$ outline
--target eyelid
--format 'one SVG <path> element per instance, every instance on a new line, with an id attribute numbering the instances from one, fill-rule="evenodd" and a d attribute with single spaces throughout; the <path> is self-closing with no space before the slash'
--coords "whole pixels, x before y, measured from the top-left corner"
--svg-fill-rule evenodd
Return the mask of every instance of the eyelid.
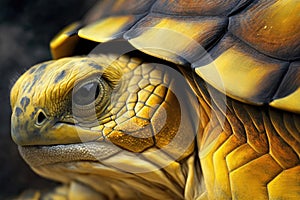
<path id="1" fill-rule="evenodd" d="M 97 78 L 90 78 L 90 79 L 80 83 L 75 86 L 71 94 L 71 102 L 72 112 L 78 117 L 86 115 L 88 115 L 87 113 L 95 111 L 96 107 L 101 107 L 103 103 L 104 105 L 105 103 L 105 98 L 107 98 L 108 100 L 109 91 L 108 89 L 110 88 L 108 84 L 103 79 L 99 79 L 99 77 L 95 77 Z M 99 87 L 99 93 L 97 97 L 96 96 L 95 101 L 91 102 L 91 103 L 86 105 L 82 105 L 76 104 L 77 103 L 73 101 L 74 95 L 78 90 L 78 89 L 86 84 L 90 83 L 91 82 L 97 82 Z"/>
<path id="2" fill-rule="evenodd" d="M 74 102 L 78 105 L 86 106 L 94 102 L 98 97 L 100 93 L 100 83 L 97 81 L 92 81 L 81 85 L 78 89 L 77 88 L 73 94 L 73 102 Z"/>
<path id="3" fill-rule="evenodd" d="M 100 78 L 102 77 L 99 78 L 99 75 L 94 75 L 92 76 L 87 78 L 76 83 L 75 84 L 74 88 L 73 86 L 73 91 L 71 92 L 75 93 L 73 92 L 77 90 L 80 88 L 85 85 L 89 83 L 95 82 L 99 82 L 104 80 Z"/>

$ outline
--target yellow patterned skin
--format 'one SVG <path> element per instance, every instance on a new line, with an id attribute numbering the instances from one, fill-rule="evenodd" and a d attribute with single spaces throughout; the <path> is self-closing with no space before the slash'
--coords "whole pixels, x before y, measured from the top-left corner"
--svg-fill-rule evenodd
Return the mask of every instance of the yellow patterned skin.
<path id="1" fill-rule="evenodd" d="M 193 120 L 197 119 L 197 110 L 191 111 L 193 106 L 197 105 L 197 100 L 185 79 L 174 67 L 170 62 L 168 67 L 161 61 L 156 62 L 140 54 L 140 58 L 128 55 L 118 57 L 111 55 L 93 55 L 89 57 L 71 57 L 43 63 L 34 66 L 20 77 L 11 90 L 12 122 L 12 138 L 20 147 L 21 154 L 31 167 L 41 175 L 70 184 L 77 181 L 81 184 L 98 185 L 96 191 L 113 199 L 118 197 L 128 199 L 139 196 L 150 199 L 150 191 L 156 193 L 155 198 L 182 198 L 186 180 L 185 170 L 181 171 L 181 166 L 194 152 L 195 135 L 197 130 Z M 80 171 L 88 169 L 88 173 L 94 174 L 96 181 L 92 178 L 80 175 L 73 171 L 77 164 Z M 105 165 L 111 165 L 119 169 L 114 171 Z M 106 187 L 111 187 L 115 184 L 108 194 Z M 125 188 L 123 181 L 127 181 L 129 185 Z M 75 195 L 70 187 L 70 196 Z M 75 164 L 72 169 L 66 166 Z M 125 195 L 128 191 L 132 194 Z"/>
<path id="2" fill-rule="evenodd" d="M 176 133 L 181 120 L 186 114 L 179 110 L 180 106 L 176 96 L 176 84 L 173 77 L 157 63 L 148 63 L 136 58 L 131 58 L 127 56 L 116 58 L 103 55 L 88 57 L 77 57 L 65 58 L 55 61 L 51 61 L 39 64 L 33 67 L 27 72 L 21 76 L 14 86 L 11 92 L 11 101 L 13 113 L 12 118 L 13 127 L 12 132 L 13 140 L 20 145 L 48 145 L 78 143 L 84 141 L 101 141 L 106 139 L 127 149 L 134 152 L 140 152 L 150 147 L 155 146 L 161 148 L 169 143 Z M 88 97 L 92 102 L 76 102 L 82 100 L 88 92 L 92 93 L 96 96 Z M 98 91 L 83 91 L 91 88 L 95 82 Z M 167 137 L 163 136 L 158 132 L 162 129 L 167 129 Z M 169 118 L 171 114 L 177 117 Z M 160 115 L 163 111 L 166 115 Z"/>

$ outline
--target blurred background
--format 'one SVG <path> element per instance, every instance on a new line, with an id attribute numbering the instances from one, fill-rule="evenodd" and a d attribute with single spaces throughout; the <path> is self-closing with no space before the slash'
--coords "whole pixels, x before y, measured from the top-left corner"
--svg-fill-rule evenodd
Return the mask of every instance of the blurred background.
<path id="1" fill-rule="evenodd" d="M 5 199 L 16 196 L 26 189 L 37 189 L 41 190 L 47 188 L 52 187 L 56 184 L 46 180 L 33 173 L 19 155 L 17 147 L 12 141 L 10 135 L 10 117 L 11 113 L 9 101 L 9 91 L 16 79 L 31 66 L 42 61 L 51 59 L 49 48 L 49 40 L 65 26 L 72 22 L 80 20 L 85 13 L 92 7 L 96 0 L 4 0 L 0 0 L 0 95 L 0 185 L 0 199 Z"/>

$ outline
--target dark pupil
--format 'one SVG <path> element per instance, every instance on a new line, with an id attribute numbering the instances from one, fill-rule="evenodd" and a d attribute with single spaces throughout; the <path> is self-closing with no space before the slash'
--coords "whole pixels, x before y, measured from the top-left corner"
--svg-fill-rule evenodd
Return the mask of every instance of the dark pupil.
<path id="1" fill-rule="evenodd" d="M 79 105 L 87 105 L 91 103 L 96 99 L 99 94 L 100 90 L 99 88 L 99 84 L 97 82 L 93 82 L 84 85 L 76 91 L 73 97 L 74 102 Z"/>

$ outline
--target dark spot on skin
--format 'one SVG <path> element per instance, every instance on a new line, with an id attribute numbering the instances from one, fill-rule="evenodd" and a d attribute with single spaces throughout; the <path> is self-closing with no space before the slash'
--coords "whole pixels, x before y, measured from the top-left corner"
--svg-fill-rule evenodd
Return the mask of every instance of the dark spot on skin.
<path id="1" fill-rule="evenodd" d="M 36 84 L 37 80 L 40 80 L 42 75 L 44 74 L 45 70 L 48 65 L 49 64 L 43 64 L 37 68 L 34 68 L 30 70 L 30 74 L 31 73 L 35 72 L 32 83 L 29 89 L 28 88 L 28 93 L 30 93 L 32 89 L 32 87 Z M 26 88 L 28 87 L 27 85 Z"/>
<path id="2" fill-rule="evenodd" d="M 23 91 L 26 91 L 27 87 L 28 89 L 29 83 L 28 81 L 26 84 L 26 85 L 23 86 Z"/>
<path id="3" fill-rule="evenodd" d="M 30 99 L 28 97 L 24 97 L 20 100 L 22 101 L 20 102 L 24 111 L 26 111 L 26 108 L 30 102 Z"/>
<path id="4" fill-rule="evenodd" d="M 15 113 L 18 118 L 23 112 L 21 108 L 17 107 L 15 110 Z"/>
<path id="5" fill-rule="evenodd" d="M 37 68 L 36 73 L 41 73 L 45 70 L 48 65 L 49 64 L 43 64 Z"/>
<path id="6" fill-rule="evenodd" d="M 101 68 L 98 64 L 94 63 L 89 63 L 89 67 L 90 66 L 95 69 L 100 70 Z"/>
<path id="7" fill-rule="evenodd" d="M 35 130 L 31 133 L 34 135 L 40 135 L 40 131 L 39 130 Z"/>
<path id="8" fill-rule="evenodd" d="M 30 69 L 29 73 L 31 74 L 35 72 L 36 68 L 35 67 L 31 69 Z"/>
<path id="9" fill-rule="evenodd" d="M 34 79 L 28 91 L 28 93 L 30 93 L 32 89 L 32 88 L 35 84 L 37 80 L 37 76 L 34 76 Z"/>
<path id="10" fill-rule="evenodd" d="M 41 77 L 44 73 L 45 70 L 48 65 L 49 64 L 44 64 L 42 65 L 36 69 L 32 84 L 29 89 L 28 92 L 31 92 L 32 87 L 34 86 L 37 81 L 37 80 L 41 79 Z"/>
<path id="11" fill-rule="evenodd" d="M 35 115 L 36 112 L 35 111 L 30 114 L 30 118 L 33 119 Z"/>
<path id="12" fill-rule="evenodd" d="M 24 125 L 24 126 L 27 130 L 29 122 L 27 120 Z"/>
<path id="13" fill-rule="evenodd" d="M 60 73 L 55 79 L 54 83 L 57 83 L 65 77 L 66 73 L 66 71 L 64 70 L 60 72 Z"/>

